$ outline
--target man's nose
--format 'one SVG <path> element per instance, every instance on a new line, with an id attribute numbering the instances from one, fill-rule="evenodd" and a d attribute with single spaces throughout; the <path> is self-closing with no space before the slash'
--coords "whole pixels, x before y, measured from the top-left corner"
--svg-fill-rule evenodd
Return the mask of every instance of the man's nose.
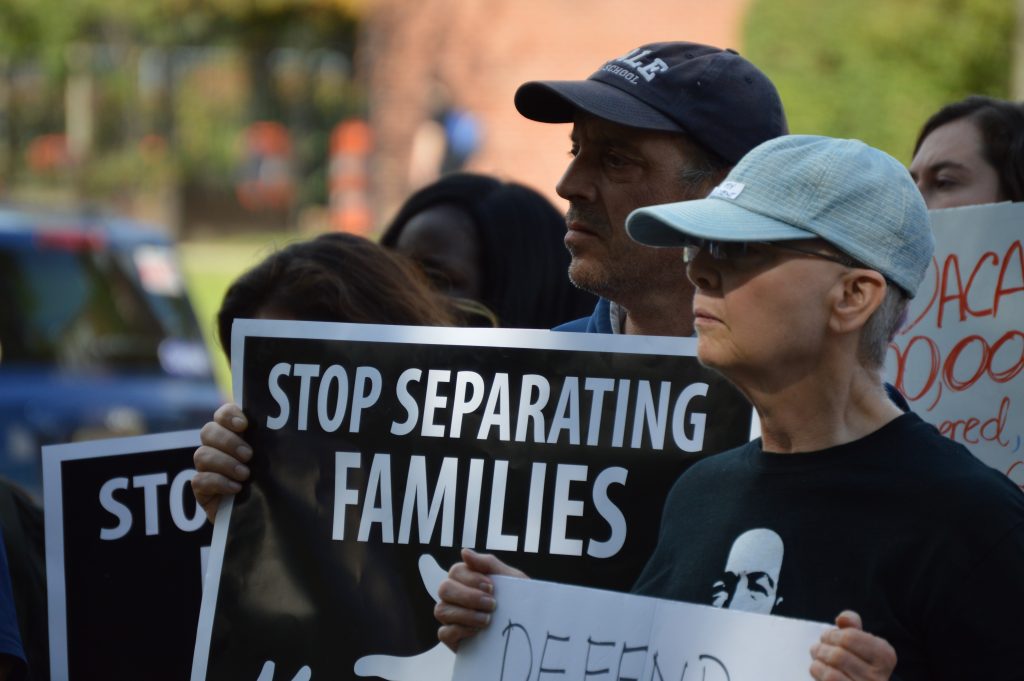
<path id="1" fill-rule="evenodd" d="M 573 157 L 556 185 L 556 192 L 560 197 L 569 201 L 595 202 L 596 198 L 596 190 L 584 160 L 578 155 Z"/>

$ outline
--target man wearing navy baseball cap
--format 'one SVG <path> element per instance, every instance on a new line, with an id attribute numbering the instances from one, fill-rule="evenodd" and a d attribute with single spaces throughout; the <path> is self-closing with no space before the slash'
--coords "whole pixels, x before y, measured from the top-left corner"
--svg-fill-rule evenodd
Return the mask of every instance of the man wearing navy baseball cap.
<path id="1" fill-rule="evenodd" d="M 762 142 L 787 132 L 781 100 L 773 84 L 761 71 L 734 51 L 688 42 L 664 42 L 645 45 L 607 62 L 584 81 L 533 81 L 520 86 L 515 95 L 515 106 L 525 117 L 545 123 L 571 123 L 571 161 L 555 190 L 569 202 L 565 243 L 573 257 L 568 274 L 576 285 L 602 297 L 593 316 L 564 325 L 557 330 L 685 336 L 692 334 L 692 319 L 678 313 L 679 298 L 691 295 L 692 289 L 676 265 L 679 254 L 639 246 L 626 236 L 624 224 L 627 213 L 644 205 L 702 198 L 746 152 Z"/>

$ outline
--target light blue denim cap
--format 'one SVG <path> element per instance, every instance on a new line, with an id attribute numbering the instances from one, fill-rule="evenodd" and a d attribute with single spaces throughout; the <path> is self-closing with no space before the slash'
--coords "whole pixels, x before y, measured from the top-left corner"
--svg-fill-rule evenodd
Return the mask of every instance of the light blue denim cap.
<path id="1" fill-rule="evenodd" d="M 817 136 L 789 135 L 764 142 L 745 155 L 722 182 L 705 199 L 650 206 L 634 210 L 627 219 L 627 230 L 634 241 L 653 246 L 680 246 L 707 241 L 775 241 L 820 238 L 867 267 L 876 270 L 913 297 L 931 261 L 934 245 L 927 210 L 920 193 L 903 165 L 893 157 L 860 141 Z"/>

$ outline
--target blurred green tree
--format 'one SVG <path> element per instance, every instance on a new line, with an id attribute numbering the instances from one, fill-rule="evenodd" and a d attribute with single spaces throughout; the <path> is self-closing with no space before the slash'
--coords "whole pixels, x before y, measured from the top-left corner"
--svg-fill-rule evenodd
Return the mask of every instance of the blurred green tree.
<path id="1" fill-rule="evenodd" d="M 241 132 L 250 121 L 273 120 L 286 125 L 296 140 L 294 159 L 299 203 L 325 202 L 326 135 L 337 121 L 362 110 L 362 95 L 349 76 L 358 25 L 366 0 L 1 0 L 0 5 L 0 187 L 17 179 L 24 147 L 41 134 L 88 129 L 88 153 L 74 154 L 78 194 L 103 195 L 119 189 L 129 191 L 148 178 L 177 176 L 183 183 L 230 191 L 239 163 Z M 139 144 L 150 144 L 148 159 L 136 151 Z M 82 138 L 68 133 L 70 147 Z M 155 137 L 167 153 L 150 142 Z"/>
<path id="2" fill-rule="evenodd" d="M 362 15 L 368 0 L 151 0 L 144 2 L 133 0 L 4 0 L 0 5 L 0 56 L 46 56 L 53 67 L 60 68 L 64 65 L 66 45 L 75 42 L 104 42 L 121 39 L 132 39 L 136 42 L 160 46 L 217 43 L 252 44 L 278 40 L 296 24 L 303 24 L 302 38 L 313 39 L 317 45 L 338 38 L 339 18 L 352 18 Z"/>
<path id="3" fill-rule="evenodd" d="M 780 90 L 792 132 L 859 138 L 909 163 L 919 126 L 942 105 L 974 93 L 1004 98 L 1009 97 L 1016 4 L 1008 0 L 753 0 L 744 21 L 745 55 L 769 75 Z"/>

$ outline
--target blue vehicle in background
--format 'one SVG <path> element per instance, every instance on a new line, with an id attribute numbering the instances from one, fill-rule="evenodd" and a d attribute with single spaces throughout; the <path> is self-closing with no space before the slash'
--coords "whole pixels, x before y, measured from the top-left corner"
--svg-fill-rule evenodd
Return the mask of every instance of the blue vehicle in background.
<path id="1" fill-rule="evenodd" d="M 41 500 L 41 449 L 42 445 L 201 427 L 224 400 L 212 375 L 210 359 L 184 286 L 173 243 L 167 236 L 133 221 L 92 216 L 56 214 L 0 208 L 0 476 L 18 483 Z"/>

